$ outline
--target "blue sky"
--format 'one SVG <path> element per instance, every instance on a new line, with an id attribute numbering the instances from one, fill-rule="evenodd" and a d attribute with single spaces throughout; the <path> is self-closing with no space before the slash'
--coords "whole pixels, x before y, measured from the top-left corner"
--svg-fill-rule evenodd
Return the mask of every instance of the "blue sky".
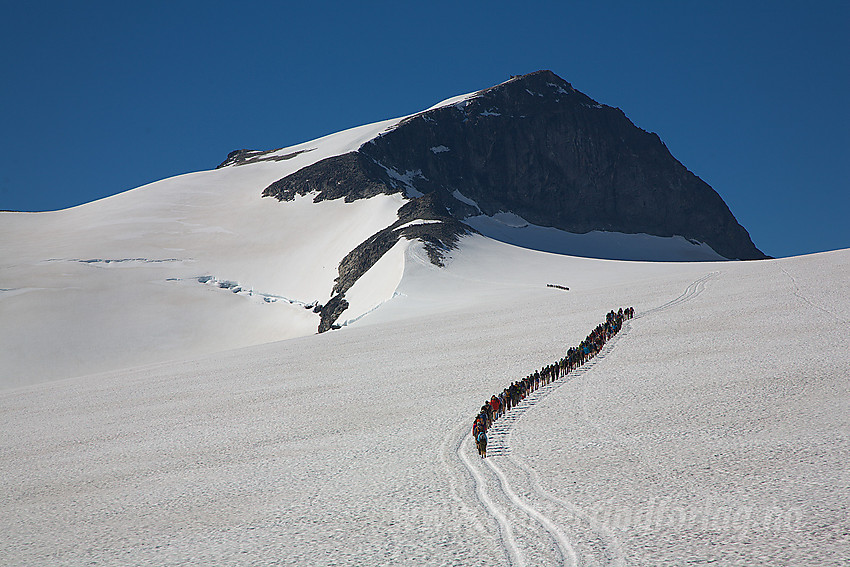
<path id="1" fill-rule="evenodd" d="M 70 207 L 182 173 L 213 168 L 234 148 L 269 149 L 294 144 L 353 126 L 419 111 L 451 96 L 492 86 L 515 75 L 548 68 L 597 101 L 621 108 L 638 127 L 658 133 L 675 157 L 719 192 L 759 248 L 771 256 L 785 256 L 850 247 L 850 109 L 850 3 L 842 1 L 811 2 L 573 1 L 529 2 L 179 2 L 3 2 L 0 24 L 0 129 L 0 209 L 36 211 Z"/>

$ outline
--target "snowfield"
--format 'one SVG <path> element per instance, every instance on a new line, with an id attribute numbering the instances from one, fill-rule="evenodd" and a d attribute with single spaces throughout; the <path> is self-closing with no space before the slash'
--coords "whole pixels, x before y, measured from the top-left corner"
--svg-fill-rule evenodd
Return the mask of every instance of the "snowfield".
<path id="1" fill-rule="evenodd" d="M 614 234 L 567 235 L 507 214 L 470 219 L 485 235 L 465 236 L 440 269 L 431 264 L 421 243 L 402 240 L 351 288 L 339 330 L 316 335 L 315 303 L 328 301 L 340 260 L 362 241 L 395 221 L 404 197 L 384 195 L 351 203 L 300 198 L 284 203 L 259 197 L 265 186 L 311 162 L 352 150 L 398 121 L 369 125 L 269 154 L 283 159 L 179 176 L 69 210 L 38 214 L 0 213 L 0 563 L 11 566 L 146 565 L 612 565 L 840 565 L 850 554 L 850 250 L 759 262 L 720 262 L 708 247 L 680 239 Z M 591 363 L 531 396 L 496 424 L 491 458 L 480 460 L 468 433 L 483 401 L 576 346 L 613 309 L 634 305 L 637 314 Z M 702 262 L 605 260 L 564 254 L 579 254 Z M 441 104 L 464 104 L 469 94 Z"/>
<path id="2" fill-rule="evenodd" d="M 850 304 L 847 299 L 850 253 L 844 251 L 790 259 L 748 263 L 650 264 L 572 258 L 521 249 L 469 236 L 443 271 L 428 264 L 419 245 L 410 246 L 396 298 L 345 330 L 169 362 L 7 390 L 0 395 L 3 436 L 0 452 L 2 555 L 7 565 L 252 565 L 493 564 L 676 565 L 713 562 L 725 565 L 838 565 L 848 554 L 848 393 Z M 492 393 L 565 353 L 615 306 L 635 305 L 638 315 L 587 372 L 569 377 L 526 410 L 510 431 L 509 454 L 481 461 L 466 436 L 476 409 Z M 549 282 L 570 286 L 569 292 L 545 286 Z"/>
<path id="3" fill-rule="evenodd" d="M 383 195 L 350 203 L 329 200 L 314 204 L 310 195 L 285 203 L 260 196 L 267 185 L 315 161 L 350 151 L 395 124 L 397 120 L 360 127 L 276 152 L 294 158 L 177 176 L 68 210 L 44 213 L 0 213 L 0 337 L 4 359 L 0 372 L 0 387 L 26 384 L 161 361 L 312 334 L 317 331 L 318 317 L 303 306 L 328 301 L 340 260 L 363 240 L 396 221 L 403 197 Z M 345 314 L 349 319 L 359 316 L 393 294 L 375 296 L 359 290 L 360 300 Z M 396 282 L 401 276 L 401 268 L 396 261 Z M 375 293 L 386 294 L 385 285 Z"/>

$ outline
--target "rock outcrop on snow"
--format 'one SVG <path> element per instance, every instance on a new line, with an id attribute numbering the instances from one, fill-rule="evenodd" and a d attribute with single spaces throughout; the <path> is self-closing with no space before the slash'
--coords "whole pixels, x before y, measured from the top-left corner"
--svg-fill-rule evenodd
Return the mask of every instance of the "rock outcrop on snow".
<path id="1" fill-rule="evenodd" d="M 445 252 L 454 248 L 460 236 L 476 231 L 452 217 L 433 193 L 410 201 L 399 209 L 397 222 L 376 233 L 352 250 L 341 262 L 338 269 L 339 275 L 335 281 L 332 299 L 318 310 L 321 316 L 319 333 L 331 329 L 347 306 L 344 295 L 356 282 L 366 272 L 403 237 L 422 241 L 432 263 L 441 267 Z"/>

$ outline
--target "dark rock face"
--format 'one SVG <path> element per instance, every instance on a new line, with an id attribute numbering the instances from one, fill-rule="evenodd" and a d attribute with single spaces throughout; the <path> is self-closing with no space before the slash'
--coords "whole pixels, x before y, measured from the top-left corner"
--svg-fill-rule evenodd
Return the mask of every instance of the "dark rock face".
<path id="1" fill-rule="evenodd" d="M 280 200 L 293 200 L 296 195 L 305 195 L 313 192 L 317 192 L 314 202 L 344 198 L 346 202 L 373 197 L 382 193 L 395 193 L 400 191 L 391 186 L 391 181 L 386 170 L 377 165 L 372 159 L 358 151 L 327 158 L 277 181 L 264 190 L 263 196 L 272 196 Z"/>
<path id="2" fill-rule="evenodd" d="M 674 158 L 658 136 L 635 127 L 620 110 L 598 104 L 549 71 L 539 71 L 483 91 L 462 103 L 437 109 L 411 117 L 391 131 L 362 146 L 360 152 L 394 171 L 422 171 L 410 182 L 420 192 L 440 191 L 449 199 L 455 190 L 475 202 L 485 215 L 507 210 L 519 215 L 531 223 L 577 233 L 600 230 L 668 236 L 678 235 L 708 244 L 721 255 L 731 259 L 765 259 L 717 193 Z"/>

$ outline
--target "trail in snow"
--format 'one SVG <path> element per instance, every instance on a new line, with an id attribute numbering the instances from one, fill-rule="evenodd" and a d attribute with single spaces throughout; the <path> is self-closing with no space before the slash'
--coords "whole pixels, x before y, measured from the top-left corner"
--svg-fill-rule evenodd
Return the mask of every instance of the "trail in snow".
<path id="1" fill-rule="evenodd" d="M 519 548 L 513 534 L 512 524 L 500 507 L 489 497 L 486 487 L 486 480 L 478 469 L 472 463 L 469 457 L 471 442 L 471 433 L 467 433 L 458 444 L 456 453 L 462 461 L 474 479 L 476 495 L 478 500 L 498 523 L 503 546 L 510 564 L 516 567 L 524 567 L 526 563 L 524 557 Z"/>
<path id="2" fill-rule="evenodd" d="M 571 503 L 550 493 L 543 488 L 538 473 L 524 462 L 513 455 L 508 455 L 510 462 L 525 472 L 531 481 L 531 487 L 538 496 L 555 504 L 564 509 L 572 516 L 587 524 L 593 532 L 597 534 L 612 554 L 611 565 L 615 567 L 625 567 L 626 561 L 622 545 L 615 535 L 608 527 L 594 519 L 591 515 L 587 514 Z"/>
<path id="3" fill-rule="evenodd" d="M 536 550 L 536 554 L 551 555 L 551 551 L 556 551 L 560 565 L 575 566 L 580 564 L 579 555 L 562 528 L 553 520 L 531 504 L 514 490 L 508 476 L 498 463 L 499 459 L 510 454 L 509 440 L 511 431 L 515 423 L 531 408 L 560 385 L 572 378 L 583 374 L 608 352 L 618 337 L 623 333 L 622 328 L 619 333 L 610 338 L 600 352 L 577 369 L 535 390 L 489 427 L 488 458 L 480 462 L 485 463 L 498 482 L 495 488 L 498 493 L 497 499 L 523 513 L 546 532 L 554 545 L 553 549 Z M 511 565 L 526 565 L 525 553 L 514 535 L 515 528 L 508 515 L 488 494 L 486 472 L 482 465 L 475 466 L 468 455 L 473 445 L 471 432 L 467 432 L 457 444 L 457 453 L 474 481 L 477 500 L 498 523 L 503 548 Z M 546 544 L 538 541 L 525 542 L 527 548 L 529 543 Z"/>
<path id="4" fill-rule="evenodd" d="M 669 308 L 692 299 L 700 294 L 704 291 L 706 282 L 717 276 L 720 272 L 715 271 L 708 274 L 690 284 L 682 294 L 676 298 L 660 306 L 636 314 L 634 318 L 637 319 Z"/>
<path id="5" fill-rule="evenodd" d="M 560 528 L 549 518 L 518 496 L 511 487 L 505 473 L 494 463 L 492 458 L 488 458 L 485 462 L 498 478 L 503 493 L 508 496 L 513 503 L 524 511 L 546 529 L 554 539 L 556 543 L 564 565 L 574 566 L 578 565 L 578 557 L 572 545 Z"/>
<path id="6" fill-rule="evenodd" d="M 692 300 L 705 291 L 707 282 L 721 273 L 716 271 L 707 274 L 691 283 L 680 296 L 657 307 L 635 314 L 634 320 L 653 314 L 658 313 Z M 592 413 L 588 408 L 588 399 L 583 395 L 581 404 L 582 410 L 582 419 L 606 437 L 626 446 L 628 445 L 621 435 L 605 424 L 593 419 Z M 624 324 L 620 333 L 614 339 L 627 334 L 632 326 Z M 652 464 L 645 461 L 640 455 L 636 455 L 649 469 L 656 473 L 656 469 Z M 604 359 L 612 344 L 607 344 L 598 358 Z M 596 364 L 596 358 L 591 363 Z M 586 373 L 589 368 L 580 374 Z"/>
<path id="7" fill-rule="evenodd" d="M 519 485 L 530 488 L 533 495 L 562 509 L 571 517 L 588 526 L 605 547 L 603 556 L 594 558 L 595 563 L 621 567 L 627 564 L 622 546 L 613 531 L 571 503 L 549 493 L 542 486 L 537 472 L 511 453 L 510 440 L 514 426 L 528 411 L 563 384 L 588 372 L 605 359 L 618 341 L 629 333 L 631 327 L 630 320 L 626 320 L 618 333 L 611 337 L 597 355 L 569 373 L 537 389 L 497 420 L 488 430 L 488 459 L 478 459 L 478 466 L 469 458 L 473 445 L 471 432 L 456 434 L 455 455 L 460 458 L 473 482 L 476 499 L 497 522 L 503 549 L 510 565 L 526 566 L 527 545 L 523 546 L 516 540 L 517 525 L 511 518 L 509 507 L 519 510 L 547 532 L 563 565 L 576 566 L 581 564 L 581 556 L 561 526 L 513 489 L 508 475 L 501 467 L 510 463 L 531 481 Z M 635 315 L 633 319 L 660 312 L 694 299 L 706 289 L 706 283 L 720 273 L 712 272 L 691 283 L 681 295 L 666 303 Z M 488 481 L 484 463 L 499 483 Z M 607 435 L 612 435 L 600 424 L 593 425 Z M 487 485 L 494 486 L 494 496 L 490 496 Z"/>
<path id="8" fill-rule="evenodd" d="M 848 321 L 842 319 L 840 315 L 816 303 L 801 292 L 798 282 L 784 267 L 780 267 L 781 271 L 790 279 L 794 288 L 794 295 L 812 307 L 830 316 L 840 323 L 847 325 Z"/>

